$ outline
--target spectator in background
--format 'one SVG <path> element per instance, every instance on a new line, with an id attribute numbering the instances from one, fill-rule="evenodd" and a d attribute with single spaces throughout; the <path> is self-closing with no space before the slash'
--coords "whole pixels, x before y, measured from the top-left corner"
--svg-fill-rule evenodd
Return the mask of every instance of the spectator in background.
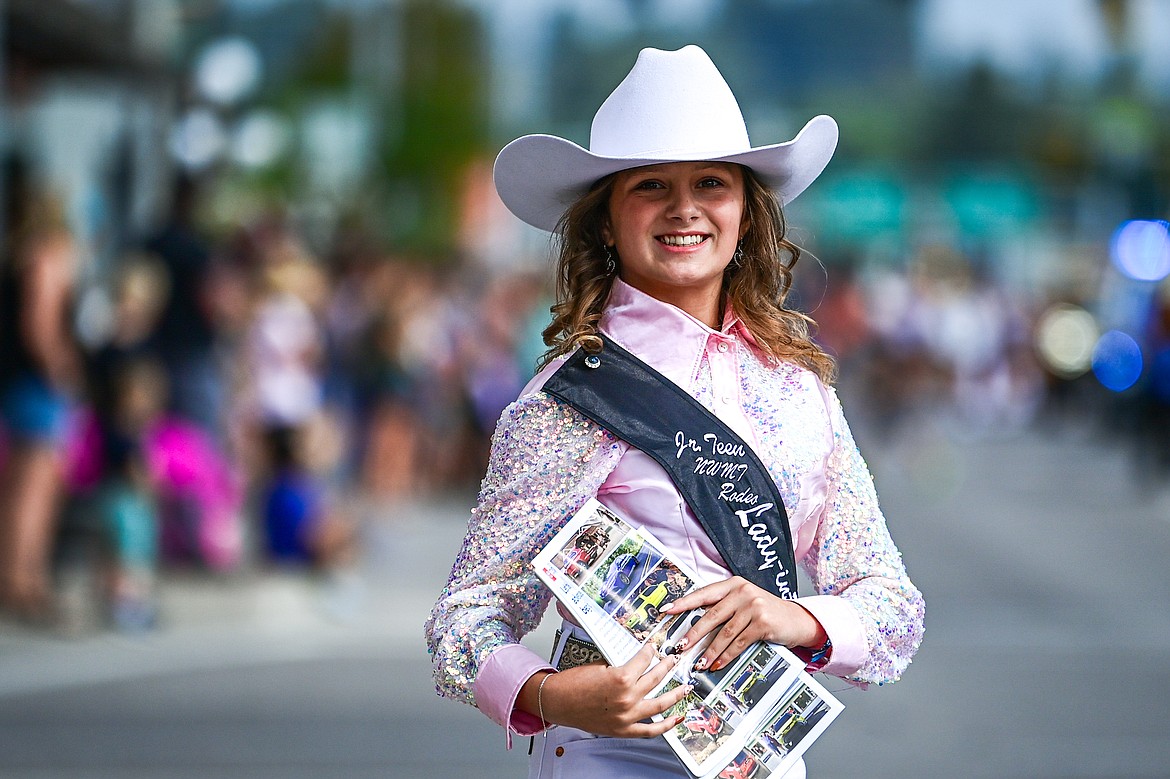
<path id="1" fill-rule="evenodd" d="M 322 408 L 323 386 L 324 333 L 317 314 L 325 294 L 325 278 L 293 236 L 287 235 L 268 248 L 261 272 L 261 288 L 249 328 L 245 357 L 250 374 L 250 400 L 256 421 L 266 428 L 296 428 L 308 423 Z"/>
<path id="2" fill-rule="evenodd" d="M 260 249 L 261 288 L 250 323 L 243 355 L 248 376 L 243 409 L 251 440 L 245 445 L 258 450 L 257 487 L 263 506 L 263 548 L 268 558 L 275 562 L 330 566 L 342 560 L 350 535 L 326 501 L 326 483 L 321 474 L 335 464 L 336 429 L 324 406 L 325 336 L 321 319 L 330 290 L 325 276 L 295 234 L 283 226 L 269 234 Z"/>
<path id="3" fill-rule="evenodd" d="M 461 347 L 461 335 L 474 327 L 475 298 L 463 290 L 452 272 L 391 265 L 382 275 L 385 284 L 381 305 L 400 312 L 402 332 L 398 355 L 402 367 L 412 378 L 416 391 L 414 408 L 419 435 L 416 461 L 427 466 L 415 469 L 419 484 L 429 489 L 453 485 L 465 485 L 474 477 L 479 449 L 464 381 L 466 353 Z"/>
<path id="4" fill-rule="evenodd" d="M 846 363 L 851 363 L 868 344 L 871 338 L 871 330 L 863 292 L 856 280 L 856 269 L 854 264 L 847 264 L 834 269 L 835 278 L 826 291 L 825 297 L 816 310 L 818 321 L 816 340 L 837 360 L 844 372 Z"/>
<path id="5" fill-rule="evenodd" d="M 160 550 L 170 561 L 190 561 L 224 572 L 239 563 L 242 543 L 240 528 L 241 484 L 209 433 L 197 424 L 167 410 L 171 387 L 153 336 L 170 281 L 161 263 L 149 255 L 132 255 L 123 261 L 115 280 L 113 324 L 108 339 L 93 351 L 87 365 L 88 410 L 79 415 L 71 441 L 69 480 L 77 499 L 91 510 L 107 554 L 111 614 L 121 627 L 146 628 L 153 620 L 150 587 Z"/>
<path id="6" fill-rule="evenodd" d="M 521 365 L 519 354 L 522 342 L 527 335 L 525 328 L 541 293 L 540 285 L 533 279 L 525 276 L 505 276 L 492 280 L 484 291 L 475 316 L 469 323 L 461 343 L 464 380 L 476 436 L 478 469 L 486 468 L 489 443 L 500 415 L 532 376 L 534 365 Z"/>
<path id="7" fill-rule="evenodd" d="M 1158 485 L 1170 469 L 1170 282 L 1163 282 L 1160 290 L 1153 301 L 1146 333 L 1146 351 L 1149 356 L 1149 366 L 1146 378 L 1139 386 L 1139 399 L 1136 461 L 1138 478 L 1148 486 Z"/>
<path id="8" fill-rule="evenodd" d="M 105 592 L 111 622 L 122 631 L 151 628 L 155 622 L 154 579 L 158 561 L 160 531 L 156 484 L 150 471 L 147 443 L 149 433 L 163 419 L 169 395 L 169 383 L 152 338 L 170 283 L 165 270 L 156 259 L 146 256 L 130 256 L 120 266 L 115 283 L 113 327 L 108 341 L 94 351 L 87 365 L 87 388 L 92 411 L 93 433 L 99 444 L 94 454 L 97 483 L 92 498 L 106 555 Z"/>
<path id="9" fill-rule="evenodd" d="M 75 391 L 80 372 L 78 355 L 70 325 L 77 257 L 75 246 L 58 203 L 35 192 L 20 161 L 10 159 L 5 170 L 8 192 L 3 264 L 0 268 L 0 410 L 9 440 L 9 451 L 0 486 L 0 604 L 19 617 L 41 621 L 51 616 L 53 603 L 50 560 L 62 483 L 61 459 L 70 395 Z"/>
<path id="10" fill-rule="evenodd" d="M 210 247 L 195 226 L 195 213 L 198 195 L 196 182 L 188 176 L 180 174 L 175 183 L 171 215 L 165 225 L 146 242 L 145 249 L 159 258 L 169 281 L 161 314 L 154 336 L 154 345 L 163 360 L 171 389 L 169 401 L 170 410 L 184 419 L 193 422 L 213 437 L 220 438 L 224 395 L 222 379 L 215 351 L 216 336 L 209 293 L 212 264 Z"/>
<path id="11" fill-rule="evenodd" d="M 262 499 L 264 550 L 267 561 L 278 565 L 301 566 L 333 571 L 352 562 L 355 536 L 353 527 L 336 510 L 323 483 L 308 465 L 304 455 L 305 439 L 289 428 L 271 428 L 266 432 L 265 440 L 271 472 Z"/>
<path id="12" fill-rule="evenodd" d="M 156 260 L 148 256 L 131 256 L 121 264 L 115 281 L 113 323 L 109 338 L 92 352 L 87 364 L 87 382 L 88 394 L 102 438 L 114 435 L 118 425 L 117 411 L 119 404 L 121 375 L 126 367 L 134 362 L 162 360 L 154 336 L 160 313 L 169 295 L 169 278 L 164 267 Z M 165 401 L 169 396 L 168 383 L 163 375 L 161 389 Z"/>
<path id="13" fill-rule="evenodd" d="M 103 474 L 96 501 L 108 564 L 106 568 L 106 592 L 110 619 L 117 628 L 124 631 L 144 630 L 154 626 L 156 617 L 154 582 L 159 559 L 160 528 L 156 487 L 150 471 L 148 435 L 161 419 L 165 411 L 166 381 L 161 366 L 151 358 L 139 357 L 124 361 L 113 375 L 109 424 L 103 430 Z"/>
<path id="14" fill-rule="evenodd" d="M 420 366 L 409 361 L 405 347 L 408 327 L 417 313 L 432 304 L 432 289 L 422 272 L 386 262 L 375 276 L 382 299 L 366 326 L 357 348 L 361 356 L 357 368 L 359 407 L 363 416 L 361 486 L 371 494 L 382 499 L 394 500 L 409 497 L 418 489 L 421 476 L 419 465 L 423 435 L 422 420 L 422 380 Z"/>

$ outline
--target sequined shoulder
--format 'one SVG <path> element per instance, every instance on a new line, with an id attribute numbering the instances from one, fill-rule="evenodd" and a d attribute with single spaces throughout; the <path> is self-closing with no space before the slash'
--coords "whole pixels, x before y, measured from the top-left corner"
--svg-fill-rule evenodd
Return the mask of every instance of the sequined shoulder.
<path id="1" fill-rule="evenodd" d="M 474 704 L 474 684 L 479 668 L 491 652 L 505 644 L 516 643 L 537 625 L 551 597 L 534 573 L 529 562 L 564 522 L 595 492 L 619 460 L 622 449 L 616 439 L 571 408 L 538 391 L 521 398 L 504 410 L 493 438 L 489 466 L 461 548 L 447 583 L 425 627 L 439 693 Z"/>

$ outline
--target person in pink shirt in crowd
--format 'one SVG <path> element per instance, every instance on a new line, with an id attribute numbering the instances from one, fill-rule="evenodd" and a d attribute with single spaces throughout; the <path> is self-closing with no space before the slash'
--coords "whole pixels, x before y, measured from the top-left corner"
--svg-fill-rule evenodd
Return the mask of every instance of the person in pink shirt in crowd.
<path id="1" fill-rule="evenodd" d="M 786 238 L 782 209 L 820 174 L 836 149 L 837 125 L 827 116 L 814 117 L 792 141 L 752 148 L 737 101 L 705 51 L 690 45 L 673 53 L 648 48 L 594 116 L 589 149 L 549 135 L 524 136 L 505 147 L 496 160 L 495 183 L 503 202 L 521 220 L 558 236 L 557 292 L 543 369 L 504 412 L 495 431 L 490 462 L 462 549 L 425 627 L 439 694 L 474 705 L 511 735 L 545 734 L 531 758 L 530 776 L 688 776 L 661 735 L 680 724 L 675 715 L 652 721 L 683 699 L 685 686 L 646 698 L 671 669 L 674 657 L 653 665 L 653 641 L 624 666 L 546 660 L 520 642 L 539 623 L 552 597 L 531 567 L 532 558 L 589 497 L 662 540 L 668 555 L 712 582 L 662 607 L 665 615 L 706 607 L 682 639 L 690 646 L 712 635 L 695 668 L 721 671 L 757 639 L 787 645 L 815 669 L 861 685 L 893 683 L 906 670 L 922 639 L 924 605 L 887 530 L 870 476 L 832 388 L 833 362 L 809 337 L 809 318 L 783 306 L 800 250 Z M 772 590 L 732 572 L 746 569 L 743 560 L 725 558 L 703 510 L 689 504 L 668 464 L 624 440 L 549 389 L 578 364 L 597 369 L 619 347 L 675 384 L 757 453 L 769 488 L 783 499 L 791 554 L 810 577 L 815 594 L 795 597 L 795 587 Z M 561 627 L 586 642 L 585 633 L 567 620 Z M 787 775 L 804 775 L 802 762 Z"/>

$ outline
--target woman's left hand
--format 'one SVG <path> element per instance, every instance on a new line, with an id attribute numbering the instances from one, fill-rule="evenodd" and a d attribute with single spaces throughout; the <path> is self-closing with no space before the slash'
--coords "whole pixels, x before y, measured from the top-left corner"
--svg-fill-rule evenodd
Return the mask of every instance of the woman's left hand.
<path id="1" fill-rule="evenodd" d="M 684 635 L 682 648 L 692 646 L 709 633 L 715 632 L 710 644 L 696 663 L 696 669 L 719 670 L 737 657 L 752 643 L 761 640 L 777 643 L 790 647 L 820 647 L 827 639 L 824 629 L 812 614 L 794 601 L 779 598 L 741 577 L 735 576 L 692 591 L 663 609 L 663 613 L 675 614 L 705 606 L 706 612 Z"/>

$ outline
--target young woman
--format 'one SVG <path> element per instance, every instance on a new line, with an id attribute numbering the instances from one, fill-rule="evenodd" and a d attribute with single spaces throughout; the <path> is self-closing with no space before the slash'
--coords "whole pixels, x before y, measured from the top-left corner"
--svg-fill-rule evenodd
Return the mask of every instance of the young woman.
<path id="1" fill-rule="evenodd" d="M 909 579 L 878 507 L 874 487 L 831 387 L 833 363 L 809 338 L 807 317 L 782 307 L 799 250 L 786 239 L 781 209 L 820 174 L 836 148 L 837 128 L 831 117 L 815 117 L 792 142 L 752 148 L 735 97 L 703 50 L 692 46 L 671 53 L 648 48 L 594 117 L 589 150 L 553 136 L 524 136 L 505 147 L 496 161 L 496 186 L 504 202 L 521 220 L 559 235 L 558 301 L 544 339 L 550 347 L 544 368 L 499 421 L 488 472 L 462 549 L 426 628 L 439 693 L 474 705 L 513 734 L 548 733 L 532 758 L 532 776 L 687 776 L 660 735 L 678 724 L 676 717 L 650 722 L 681 699 L 685 687 L 646 699 L 673 662 L 652 663 L 651 642 L 625 666 L 547 661 L 518 642 L 537 625 L 551 598 L 529 565 L 534 555 L 587 499 L 593 497 L 633 524 L 646 527 L 667 546 L 667 552 L 712 582 L 662 609 L 669 615 L 704 605 L 707 613 L 685 634 L 688 644 L 714 634 L 698 665 L 719 671 L 755 640 L 776 641 L 817 660 L 817 669 L 861 684 L 893 682 L 904 672 L 922 637 L 923 599 Z M 756 452 L 784 502 L 793 554 L 809 575 L 817 594 L 795 598 L 731 573 L 741 561 L 726 559 L 657 460 L 543 390 L 574 353 L 606 354 L 605 337 L 663 375 L 702 404 Z M 562 627 L 587 640 L 578 627 Z"/>
<path id="2" fill-rule="evenodd" d="M 78 255 L 59 203 L 36 188 L 22 159 L 7 159 L 2 172 L 8 187 L 6 229 L 0 261 L 0 427 L 6 432 L 9 450 L 6 462 L 0 468 L 0 611 L 37 623 L 52 621 L 55 608 L 50 566 L 62 488 L 62 455 L 71 395 L 75 394 L 80 377 L 80 360 L 69 325 Z"/>

